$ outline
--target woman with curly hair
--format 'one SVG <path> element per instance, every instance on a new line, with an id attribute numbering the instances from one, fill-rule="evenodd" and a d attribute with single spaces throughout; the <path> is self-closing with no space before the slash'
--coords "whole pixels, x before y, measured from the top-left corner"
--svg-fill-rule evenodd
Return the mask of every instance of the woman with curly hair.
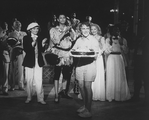
<path id="1" fill-rule="evenodd" d="M 101 33 L 102 35 L 101 28 L 100 29 L 99 25 L 95 24 L 91 24 L 91 34 L 96 38 L 99 43 L 100 53 L 98 55 L 96 62 L 97 71 L 95 80 L 92 85 L 93 95 L 93 100 L 96 100 L 105 101 L 105 76 L 104 63 L 103 54 L 105 46 L 105 41 L 104 37 L 102 37 Z"/>

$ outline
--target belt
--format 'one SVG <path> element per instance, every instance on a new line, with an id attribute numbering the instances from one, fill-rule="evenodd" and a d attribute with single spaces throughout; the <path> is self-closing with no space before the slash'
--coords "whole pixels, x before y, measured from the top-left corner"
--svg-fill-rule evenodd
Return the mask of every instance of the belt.
<path id="1" fill-rule="evenodd" d="M 122 53 L 120 52 L 112 52 L 109 54 L 119 55 Z"/>

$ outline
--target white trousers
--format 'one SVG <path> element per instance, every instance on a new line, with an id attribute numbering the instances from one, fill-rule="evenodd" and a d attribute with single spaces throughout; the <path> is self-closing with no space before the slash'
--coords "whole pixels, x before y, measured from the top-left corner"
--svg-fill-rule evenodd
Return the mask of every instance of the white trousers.
<path id="1" fill-rule="evenodd" d="M 25 67 L 25 77 L 27 85 L 26 86 L 27 96 L 27 100 L 31 100 L 32 99 L 32 95 L 36 92 L 37 96 L 37 101 L 39 102 L 44 100 L 44 93 L 42 83 L 42 67 L 39 67 L 37 60 L 36 58 L 36 60 L 35 66 L 36 67 L 32 68 Z"/>

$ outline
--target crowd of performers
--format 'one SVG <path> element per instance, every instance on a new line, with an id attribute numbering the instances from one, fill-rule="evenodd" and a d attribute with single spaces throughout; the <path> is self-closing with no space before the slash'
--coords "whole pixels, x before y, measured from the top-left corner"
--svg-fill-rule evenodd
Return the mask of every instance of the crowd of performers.
<path id="1" fill-rule="evenodd" d="M 25 90 L 27 93 L 27 98 L 25 103 L 30 103 L 32 97 L 36 92 L 37 96 L 37 101 L 42 104 L 46 104 L 44 97 L 44 92 L 42 84 L 42 75 L 43 71 L 42 69 L 45 64 L 44 57 L 45 57 L 46 63 L 50 65 L 54 65 L 54 89 L 55 93 L 54 102 L 59 104 L 61 96 L 62 98 L 73 99 L 69 94 L 70 90 L 70 86 L 72 74 L 75 76 L 73 92 L 79 96 L 77 97 L 83 100 L 84 105 L 77 110 L 79 117 L 91 117 L 91 106 L 92 100 L 106 101 L 125 101 L 130 99 L 131 97 L 127 79 L 128 55 L 128 48 L 127 41 L 123 35 L 122 37 L 121 31 L 119 27 L 115 25 L 108 25 L 107 31 L 104 36 L 99 25 L 92 22 L 92 17 L 86 17 L 86 21 L 82 22 L 77 18 L 75 13 L 71 19 L 63 14 L 59 14 L 58 16 L 54 16 L 53 22 L 49 22 L 48 25 L 49 38 L 41 36 L 41 26 L 35 21 L 31 22 L 26 28 L 26 32 L 20 30 L 22 26 L 21 22 L 16 19 L 13 21 L 12 31 L 8 30 L 8 24 L 5 22 L 1 23 L 0 28 L 0 80 L 2 87 L 1 87 L 3 95 L 9 95 L 7 91 L 21 90 Z M 79 53 L 84 52 L 93 52 L 95 57 L 90 57 L 90 55 L 85 54 L 85 57 L 76 57 L 72 54 L 74 51 Z M 59 82 L 61 74 L 63 78 L 62 81 L 62 87 L 63 88 L 59 89 Z M 42 55 L 45 53 L 45 56 Z"/>
<path id="2" fill-rule="evenodd" d="M 8 24 L 5 22 L 1 22 L 0 31 L 0 59 L 1 73 L 0 71 L 1 79 L 2 91 L 3 95 L 8 95 L 8 88 L 13 91 L 15 88 L 16 84 L 18 84 L 17 89 L 23 90 L 24 86 L 24 67 L 22 66 L 22 62 L 24 58 L 23 43 L 23 37 L 27 35 L 26 32 L 21 31 L 21 27 L 22 27 L 20 22 L 15 19 L 13 23 L 12 28 L 13 30 L 9 32 L 8 28 Z"/>

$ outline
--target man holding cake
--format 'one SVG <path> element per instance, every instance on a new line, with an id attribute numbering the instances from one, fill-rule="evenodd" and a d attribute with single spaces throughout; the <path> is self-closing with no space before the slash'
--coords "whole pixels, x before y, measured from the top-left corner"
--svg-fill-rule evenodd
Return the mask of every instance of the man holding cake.
<path id="1" fill-rule="evenodd" d="M 95 79 L 96 75 L 96 66 L 95 62 L 97 55 L 96 53 L 99 51 L 99 44 L 95 38 L 91 35 L 90 34 L 90 24 L 87 22 L 85 22 L 80 25 L 81 36 L 82 35 L 76 42 L 71 51 L 72 56 L 76 56 L 75 57 L 77 56 L 76 54 L 74 55 L 73 54 L 74 51 L 80 53 L 79 55 L 78 53 L 78 60 L 76 67 L 76 78 L 79 82 L 79 84 L 81 95 L 83 99 L 84 105 L 76 111 L 80 114 L 77 114 L 81 117 L 90 117 L 92 116 L 91 113 L 92 93 L 92 90 L 91 85 L 92 87 L 92 83 Z M 90 54 L 88 53 L 91 52 L 92 54 Z M 94 54 L 93 56 L 93 52 Z M 86 53 L 88 54 L 85 54 Z"/>

